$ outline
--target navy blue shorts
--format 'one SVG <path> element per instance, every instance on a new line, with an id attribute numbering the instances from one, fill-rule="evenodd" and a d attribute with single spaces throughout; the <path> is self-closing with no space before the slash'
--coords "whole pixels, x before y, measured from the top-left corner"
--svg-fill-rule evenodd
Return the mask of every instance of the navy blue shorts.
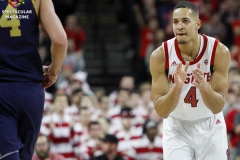
<path id="1" fill-rule="evenodd" d="M 18 155 L 20 159 L 31 160 L 34 150 L 35 145 L 39 132 L 42 118 L 44 102 L 44 89 L 40 84 L 31 82 L 0 82 L 0 152 L 1 156 L 14 151 L 19 150 Z M 9 160 L 8 155 L 5 159 L 4 157 L 3 160 Z"/>

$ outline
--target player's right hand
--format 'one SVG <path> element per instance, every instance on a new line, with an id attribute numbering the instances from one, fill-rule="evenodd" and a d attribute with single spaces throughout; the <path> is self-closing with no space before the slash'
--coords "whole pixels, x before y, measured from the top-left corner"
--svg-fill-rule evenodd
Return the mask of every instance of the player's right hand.
<path id="1" fill-rule="evenodd" d="M 187 71 L 189 66 L 189 62 L 187 61 L 185 64 L 184 68 L 182 70 L 182 62 L 181 62 L 178 64 L 176 69 L 174 73 L 174 79 L 175 87 L 178 89 L 182 89 L 183 86 L 187 76 Z"/>

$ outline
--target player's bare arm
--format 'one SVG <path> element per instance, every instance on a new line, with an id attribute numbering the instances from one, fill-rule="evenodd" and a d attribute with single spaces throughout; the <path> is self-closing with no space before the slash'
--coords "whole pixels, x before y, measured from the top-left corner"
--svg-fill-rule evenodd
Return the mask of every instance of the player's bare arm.
<path id="1" fill-rule="evenodd" d="M 41 23 L 48 34 L 51 40 L 51 50 L 52 62 L 50 66 L 46 66 L 43 68 L 44 74 L 44 80 L 42 84 L 45 88 L 49 87 L 50 86 L 56 82 L 59 72 L 60 72 L 63 61 L 66 55 L 67 47 L 67 37 L 61 23 L 54 10 L 54 6 L 53 5 L 52 0 L 36 0 L 36 8 L 38 9 L 38 13 Z"/>
<path id="2" fill-rule="evenodd" d="M 230 53 L 227 47 L 225 46 L 221 43 L 219 43 L 216 52 L 214 63 L 214 71 L 211 78 L 211 84 L 208 84 L 204 78 L 200 68 L 201 68 L 200 64 L 199 63 L 197 69 L 193 71 L 193 75 L 195 79 L 194 85 L 199 88 L 201 94 L 204 102 L 207 107 L 215 114 L 221 112 L 224 106 L 225 101 L 228 89 L 228 72 L 230 64 Z"/>
<path id="3" fill-rule="evenodd" d="M 190 63 L 187 63 L 183 71 L 181 68 L 182 68 L 182 64 L 180 62 L 174 74 L 174 77 L 175 83 L 172 88 L 169 89 L 169 86 L 167 77 L 165 71 L 165 61 L 163 47 L 161 46 L 153 52 L 150 58 L 150 69 L 152 77 L 152 98 L 154 103 L 154 107 L 158 115 L 163 118 L 167 118 L 170 113 L 175 109 L 179 100 L 181 91 L 185 80 L 186 80 L 186 72 L 188 68 L 189 64 Z"/>

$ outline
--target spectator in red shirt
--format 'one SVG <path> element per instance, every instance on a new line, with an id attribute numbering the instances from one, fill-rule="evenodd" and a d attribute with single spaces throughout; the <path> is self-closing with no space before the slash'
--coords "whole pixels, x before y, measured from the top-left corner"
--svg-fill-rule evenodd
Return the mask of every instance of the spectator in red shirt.
<path id="1" fill-rule="evenodd" d="M 66 23 L 64 28 L 67 35 L 68 39 L 73 39 L 75 43 L 75 49 L 74 49 L 76 52 L 81 51 L 81 48 L 84 43 L 85 43 L 86 39 L 85 33 L 83 29 L 78 25 L 77 20 L 77 16 L 75 15 L 69 15 L 66 19 Z"/>
<path id="2" fill-rule="evenodd" d="M 36 143 L 35 149 L 35 153 L 32 158 L 32 160 L 65 160 L 65 158 L 61 155 L 55 154 L 50 152 L 50 141 L 48 137 L 44 135 L 39 135 L 39 136 Z"/>

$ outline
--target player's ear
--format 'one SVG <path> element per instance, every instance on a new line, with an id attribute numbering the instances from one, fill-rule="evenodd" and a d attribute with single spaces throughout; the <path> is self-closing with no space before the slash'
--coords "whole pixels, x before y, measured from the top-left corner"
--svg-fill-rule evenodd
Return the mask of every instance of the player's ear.
<path id="1" fill-rule="evenodd" d="M 199 30 L 201 26 L 201 21 L 202 20 L 198 19 L 196 29 Z"/>

